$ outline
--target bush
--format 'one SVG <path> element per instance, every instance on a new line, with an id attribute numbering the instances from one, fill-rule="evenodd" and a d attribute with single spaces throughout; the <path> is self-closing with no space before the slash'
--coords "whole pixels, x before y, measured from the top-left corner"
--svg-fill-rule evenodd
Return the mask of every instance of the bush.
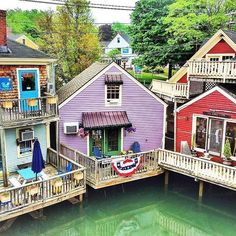
<path id="1" fill-rule="evenodd" d="M 164 72 L 164 68 L 163 68 L 159 66 L 158 66 L 154 68 L 153 73 L 159 74 L 163 74 Z"/>

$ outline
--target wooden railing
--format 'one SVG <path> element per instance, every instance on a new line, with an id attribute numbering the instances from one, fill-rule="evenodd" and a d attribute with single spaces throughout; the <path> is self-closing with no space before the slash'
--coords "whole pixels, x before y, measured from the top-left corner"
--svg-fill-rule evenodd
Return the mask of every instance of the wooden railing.
<path id="1" fill-rule="evenodd" d="M 0 221 L 4 220 L 4 213 L 12 214 L 20 209 L 23 213 L 25 208 L 29 207 L 33 210 L 36 205 L 43 203 L 46 205 L 51 205 L 50 202 L 55 202 L 51 204 L 61 201 L 62 197 L 64 197 L 72 193 L 81 191 L 85 192 L 86 187 L 85 172 L 85 168 L 61 154 L 58 155 L 57 152 L 52 149 L 48 149 L 48 154 L 47 159 L 50 164 L 56 167 L 57 165 L 59 173 L 54 176 L 43 180 L 43 179 L 22 185 L 21 187 L 13 187 L 7 188 L 0 190 L 0 194 L 1 200 L 5 199 L 6 201 L 1 202 L 0 207 Z M 69 162 L 72 169 L 71 171 L 66 171 L 69 164 Z M 32 211 L 29 208 L 28 211 Z"/>
<path id="2" fill-rule="evenodd" d="M 42 97 L 31 99 L 0 99 L 0 124 L 3 123 L 11 123 L 17 121 L 29 120 L 53 116 L 57 115 L 57 97 L 47 96 L 49 97 Z"/>
<path id="3" fill-rule="evenodd" d="M 123 157 L 128 157 L 132 159 L 138 156 L 142 156 L 142 163 L 140 167 L 137 171 L 132 177 L 135 179 L 140 174 L 146 174 L 160 171 L 157 162 L 157 158 L 158 150 L 152 150 L 147 152 L 143 152 L 134 154 L 114 156 L 110 158 L 106 158 L 98 160 L 94 157 L 90 157 L 61 143 L 61 153 L 62 153 L 78 163 L 86 167 L 86 175 L 87 183 L 94 187 L 102 186 L 106 182 L 110 181 L 115 180 L 120 177 L 115 171 L 112 166 L 112 161 L 116 159 L 125 158 Z M 123 178 L 125 183 L 125 178 Z"/>
<path id="4" fill-rule="evenodd" d="M 174 97 L 187 98 L 189 97 L 189 88 L 188 84 L 182 83 L 171 83 L 166 81 L 152 80 L 151 86 L 150 86 L 152 91 L 155 93 L 162 95 L 168 96 L 174 98 Z"/>
<path id="5" fill-rule="evenodd" d="M 159 150 L 158 157 L 158 163 L 161 167 L 183 174 L 199 179 L 203 180 L 222 186 L 236 190 L 236 168 L 228 166 L 214 162 L 203 159 L 190 156 L 175 152 L 164 150 Z"/>
<path id="6" fill-rule="evenodd" d="M 223 83 L 226 79 L 236 79 L 236 61 L 207 61 L 203 60 L 205 61 L 190 61 L 188 62 L 189 66 L 189 74 L 190 80 L 192 76 L 201 77 L 206 77 L 206 79 L 214 78 L 217 79 L 221 79 Z"/>

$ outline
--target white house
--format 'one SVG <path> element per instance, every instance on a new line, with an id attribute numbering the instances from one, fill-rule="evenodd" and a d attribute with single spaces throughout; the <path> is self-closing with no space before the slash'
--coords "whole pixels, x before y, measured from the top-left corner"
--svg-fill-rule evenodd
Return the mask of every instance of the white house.
<path id="1" fill-rule="evenodd" d="M 108 54 L 111 50 L 116 49 L 120 50 L 121 54 L 120 53 L 120 57 L 117 61 L 118 64 L 121 64 L 122 62 L 126 62 L 126 67 L 131 67 L 132 65 L 132 61 L 136 56 L 133 52 L 131 47 L 130 44 L 130 39 L 128 35 L 121 33 L 117 33 L 117 34 L 113 39 L 113 40 L 106 45 L 105 50 L 105 54 Z"/>

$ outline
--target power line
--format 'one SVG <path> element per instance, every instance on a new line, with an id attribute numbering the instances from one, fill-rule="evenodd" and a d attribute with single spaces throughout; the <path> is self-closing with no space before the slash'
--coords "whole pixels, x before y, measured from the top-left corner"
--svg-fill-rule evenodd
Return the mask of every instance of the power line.
<path id="1" fill-rule="evenodd" d="M 109 10 L 117 10 L 128 11 L 132 11 L 136 8 L 129 6 L 123 6 L 115 5 L 97 4 L 93 4 L 89 3 L 88 6 L 90 8 L 104 9 Z M 79 4 L 74 4 L 68 3 L 64 1 L 63 2 L 61 1 L 55 0 L 57 1 L 52 1 L 38 0 L 19 0 L 21 1 L 37 3 L 49 4 L 54 5 L 63 5 L 61 6 L 68 4 L 66 5 L 73 6 L 78 6 Z M 83 5 L 86 6 L 84 3 Z M 83 4 L 80 4 L 81 5 Z"/>

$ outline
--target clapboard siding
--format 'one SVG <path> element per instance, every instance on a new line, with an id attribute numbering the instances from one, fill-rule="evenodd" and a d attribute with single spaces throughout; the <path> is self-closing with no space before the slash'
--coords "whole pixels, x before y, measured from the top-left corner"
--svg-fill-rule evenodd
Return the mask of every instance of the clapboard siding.
<path id="1" fill-rule="evenodd" d="M 236 105 L 230 100 L 218 91 L 215 91 L 181 110 L 176 114 L 177 119 L 176 140 L 176 148 L 179 153 L 180 149 L 180 142 L 183 141 L 187 141 L 189 145 L 189 147 L 191 146 L 192 124 L 193 119 L 193 115 L 202 115 L 204 111 L 205 112 L 213 110 L 224 110 L 229 112 L 225 113 L 226 114 L 230 114 L 231 118 L 232 119 L 236 119 L 236 115 L 235 113 L 236 109 Z M 224 114 L 224 111 L 219 113 Z M 229 113 L 231 111 L 234 113 Z"/>
<path id="2" fill-rule="evenodd" d="M 60 142 L 67 144 L 87 154 L 87 138 L 82 138 L 77 135 L 64 135 L 64 122 L 82 122 L 82 112 L 118 111 L 126 111 L 130 121 L 136 129 L 136 133 L 128 133 L 124 132 L 124 150 L 128 150 L 134 141 L 139 141 L 142 151 L 146 151 L 152 149 L 162 147 L 163 138 L 163 120 L 165 116 L 165 109 L 163 103 L 157 100 L 129 78 L 123 74 L 122 97 L 122 106 L 105 107 L 105 92 L 104 75 L 97 79 L 90 85 L 66 104 L 60 108 L 59 112 L 60 116 Z M 108 72 L 118 72 L 119 68 L 113 67 Z"/>

